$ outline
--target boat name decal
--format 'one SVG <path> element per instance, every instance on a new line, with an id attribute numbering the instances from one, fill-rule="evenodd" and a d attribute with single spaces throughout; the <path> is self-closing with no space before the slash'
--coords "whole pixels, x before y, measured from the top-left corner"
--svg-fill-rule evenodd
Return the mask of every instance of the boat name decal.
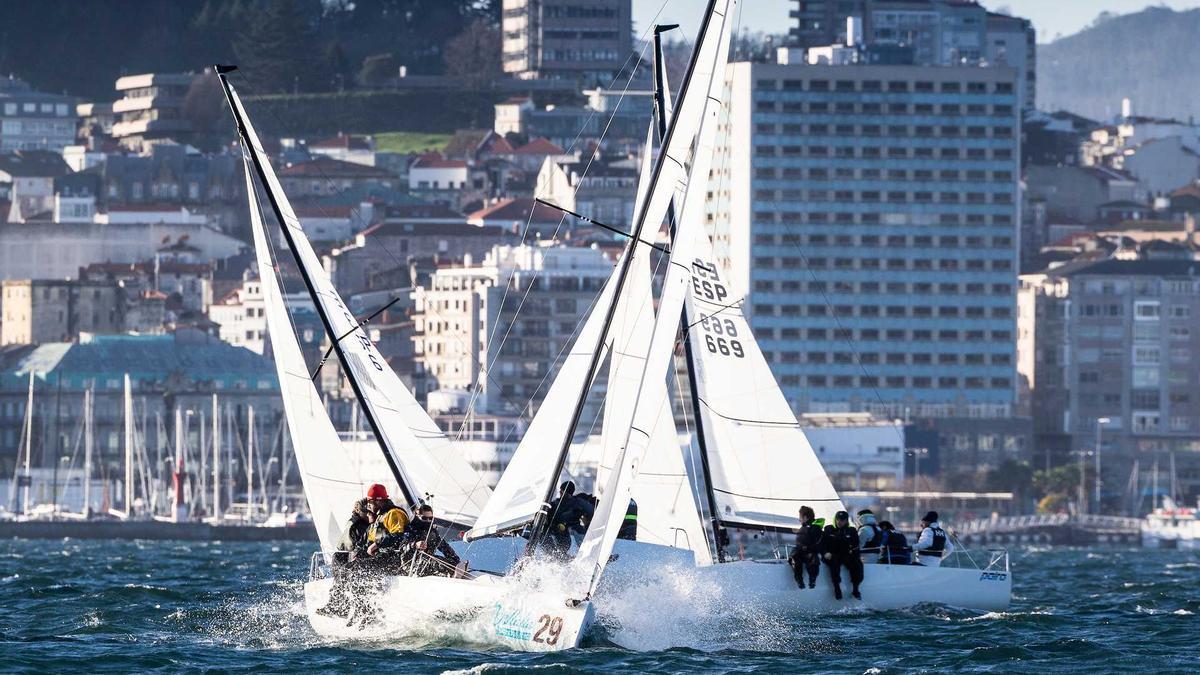
<path id="1" fill-rule="evenodd" d="M 1003 581 L 1007 579 L 1007 573 L 995 572 L 982 572 L 981 574 L 980 581 Z"/>
<path id="2" fill-rule="evenodd" d="M 518 609 L 505 610 L 498 602 L 495 606 L 495 613 L 493 619 L 493 628 L 498 636 L 522 640 L 530 640 L 532 636 L 533 621 Z"/>

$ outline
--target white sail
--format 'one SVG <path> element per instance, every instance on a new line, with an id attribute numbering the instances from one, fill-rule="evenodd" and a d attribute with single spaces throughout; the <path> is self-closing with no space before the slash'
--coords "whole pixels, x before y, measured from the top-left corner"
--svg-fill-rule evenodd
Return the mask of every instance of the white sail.
<path id="1" fill-rule="evenodd" d="M 558 477 L 550 472 L 572 433 L 572 408 L 592 383 L 588 379 L 589 366 L 597 350 L 606 349 L 601 343 L 604 317 L 613 300 L 617 271 L 613 271 L 598 297 L 588 318 L 568 352 L 548 392 L 474 526 L 463 537 L 469 541 L 522 528 L 534 518 Z"/>
<path id="2" fill-rule="evenodd" d="M 732 21 L 727 17 L 736 0 L 715 0 L 704 18 L 702 32 L 660 155 L 645 204 L 639 213 L 635 233 L 648 223 L 655 227 L 662 223 L 676 190 L 684 188 L 683 209 L 671 247 L 670 261 L 641 383 L 632 391 L 620 395 L 632 395 L 635 401 L 633 419 L 617 420 L 616 427 L 628 429 L 620 456 L 608 467 L 612 472 L 607 482 L 597 487 L 598 506 L 574 562 L 588 579 L 587 596 L 592 594 L 608 561 L 635 480 L 659 417 L 666 391 L 665 380 L 671 364 L 685 297 L 692 237 L 688 231 L 701 227 L 714 139 L 724 84 L 724 73 Z M 685 169 L 690 154 L 691 169 Z"/>
<path id="3" fill-rule="evenodd" d="M 322 549 L 327 551 L 335 549 L 352 504 L 364 495 L 365 490 L 353 462 L 348 461 L 347 454 L 312 381 L 284 303 L 276 272 L 270 254 L 249 167 L 247 166 L 247 190 L 250 202 L 251 226 L 271 345 L 288 425 L 291 430 L 300 476 Z"/>
<path id="4" fill-rule="evenodd" d="M 695 244 L 687 309 L 692 323 L 687 335 L 692 347 L 695 380 L 709 466 L 710 487 L 715 500 L 716 517 L 728 525 L 767 529 L 793 529 L 796 525 L 799 506 L 809 504 L 821 517 L 830 517 L 844 507 L 776 381 L 743 314 L 744 294 L 732 285 L 733 281 L 717 264 L 708 235 L 700 231 Z"/>
<path id="5" fill-rule="evenodd" d="M 440 519 L 464 525 L 473 523 L 491 494 L 482 478 L 464 459 L 396 375 L 346 306 L 322 267 L 284 193 L 236 92 L 230 84 L 228 94 L 242 124 L 248 151 L 255 155 L 256 165 L 261 167 L 264 186 L 279 209 L 283 227 L 287 229 L 297 262 L 311 285 L 310 291 L 318 310 L 327 321 L 331 340 L 339 340 L 338 355 L 360 398 L 360 402 L 374 421 L 375 430 L 409 499 L 426 501 L 434 506 Z"/>
<path id="6" fill-rule="evenodd" d="M 691 549 L 701 564 L 707 564 L 711 558 L 684 461 L 683 453 L 663 381 L 663 391 L 650 392 L 651 400 L 661 399 L 658 421 L 654 426 L 646 456 L 634 482 L 632 497 L 638 508 L 637 540 L 651 543 Z M 609 390 L 613 395 L 606 398 L 602 431 L 602 460 L 598 464 L 597 485 L 605 484 L 609 478 L 607 467 L 613 466 L 624 442 L 626 430 L 617 427 L 617 420 L 629 420 L 632 416 L 633 398 L 620 392 L 635 390 L 642 373 L 653 330 L 654 317 L 649 247 L 639 245 L 626 291 L 622 296 L 612 324 L 614 352 L 610 361 Z M 653 123 L 647 133 L 637 191 L 637 203 L 642 203 L 648 190 L 651 167 Z"/>

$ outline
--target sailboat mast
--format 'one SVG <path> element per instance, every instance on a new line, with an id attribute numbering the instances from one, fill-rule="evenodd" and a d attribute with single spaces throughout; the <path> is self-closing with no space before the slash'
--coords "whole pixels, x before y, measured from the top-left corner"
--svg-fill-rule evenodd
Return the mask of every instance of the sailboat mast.
<path id="1" fill-rule="evenodd" d="M 208 456 L 206 450 L 208 445 L 207 438 L 207 428 L 205 412 L 201 409 L 198 414 L 199 418 L 199 440 L 197 450 L 200 466 L 194 486 L 194 492 L 198 493 L 197 499 L 201 512 L 207 512 L 207 481 L 208 477 L 207 464 Z"/>
<path id="2" fill-rule="evenodd" d="M 90 518 L 91 510 L 91 486 L 93 439 L 93 390 L 90 388 L 85 390 L 84 407 L 84 442 L 85 448 L 83 478 L 83 507 L 82 512 L 85 519 Z"/>
<path id="3" fill-rule="evenodd" d="M 273 190 L 267 189 L 265 193 L 285 239 L 297 263 L 300 275 L 311 297 L 326 333 L 358 401 L 363 402 L 367 400 L 349 365 L 347 356 L 339 340 L 341 336 L 334 329 L 320 302 L 316 302 L 318 295 L 315 283 L 300 258 L 294 235 L 286 223 L 281 206 Z M 225 75 L 236 67 L 230 66 L 214 65 L 214 71 L 218 77 L 237 125 L 239 136 L 261 185 L 269 185 L 267 175 L 257 152 L 253 151 L 247 125 L 234 101 L 232 91 Z M 369 405 L 361 406 L 378 444 L 407 504 L 417 503 L 416 495 L 406 481 L 398 465 L 384 446 L 386 442 L 378 421 Z"/>
<path id="4" fill-rule="evenodd" d="M 643 239 L 650 204 L 659 185 L 668 157 L 664 151 L 655 162 L 643 203 L 635 206 L 635 221 L 629 234 L 627 247 L 619 269 L 614 290 L 613 301 L 606 310 L 601 331 L 600 346 L 592 357 L 585 382 L 593 382 L 604 352 L 603 346 L 609 334 L 622 292 L 630 275 L 637 245 Z M 590 387 L 584 387 L 574 409 L 569 427 L 570 432 L 565 436 L 544 501 L 544 505 L 535 518 L 526 552 L 531 552 L 548 528 L 548 505 L 554 496 L 556 479 L 561 474 L 571 442 L 580 420 Z M 670 146 L 677 127 L 676 119 L 672 119 L 666 128 L 663 139 L 663 147 Z M 716 1 L 709 0 L 701 30 L 702 36 L 708 26 Z M 689 64 L 684 86 L 685 92 L 690 84 L 697 60 L 693 58 Z"/>
<path id="5" fill-rule="evenodd" d="M 174 429 L 175 459 L 173 477 L 174 496 L 173 505 L 173 518 L 177 522 L 183 519 L 182 514 L 184 506 L 183 487 L 184 449 L 182 413 L 181 409 L 177 405 L 174 412 Z"/>
<path id="6" fill-rule="evenodd" d="M 247 520 L 253 520 L 255 500 L 254 479 L 255 449 L 254 409 L 253 406 L 248 406 L 247 437 L 247 447 L 248 467 L 247 472 L 248 494 L 247 503 Z"/>
<path id="7" fill-rule="evenodd" d="M 22 512 L 27 514 L 30 509 L 32 486 L 31 463 L 34 379 L 35 375 L 31 368 L 29 376 L 27 399 L 25 413 L 25 434 L 24 493 L 22 499 Z"/>
<path id="8" fill-rule="evenodd" d="M 212 398 L 212 458 L 213 462 L 212 475 L 212 495 L 213 509 L 212 514 L 215 521 L 219 521 L 221 516 L 220 499 L 220 442 L 221 418 L 217 395 L 213 393 Z"/>
<path id="9" fill-rule="evenodd" d="M 695 377 L 696 366 L 691 342 L 687 333 L 691 322 L 685 302 L 681 318 L 681 332 L 694 425 L 711 528 L 717 561 L 724 561 L 724 549 L 720 532 L 720 522 L 716 506 L 716 498 L 712 488 L 712 481 L 698 388 Z M 666 136 L 668 121 L 666 67 L 661 38 L 662 33 L 679 26 L 673 25 L 655 25 L 653 40 L 654 44 L 654 92 L 657 138 L 661 144 Z M 673 240 L 677 226 L 673 200 L 668 208 L 667 215 L 669 230 Z"/>
<path id="10" fill-rule="evenodd" d="M 134 480 L 134 460 L 133 410 L 130 377 L 127 372 L 124 376 L 124 394 L 123 398 L 124 418 L 125 482 L 125 519 L 133 518 Z"/>

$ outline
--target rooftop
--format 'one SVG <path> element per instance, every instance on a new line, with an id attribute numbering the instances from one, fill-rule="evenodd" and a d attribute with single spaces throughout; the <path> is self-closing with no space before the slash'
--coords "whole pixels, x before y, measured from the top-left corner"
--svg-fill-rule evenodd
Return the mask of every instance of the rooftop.
<path id="1" fill-rule="evenodd" d="M 87 337 L 76 343 L 47 343 L 13 355 L 0 364 L 0 380 L 10 389 L 15 379 L 18 383 L 32 371 L 43 381 L 52 380 L 52 374 L 59 373 L 66 377 L 114 377 L 125 372 L 135 379 L 163 379 L 178 375 L 193 381 L 210 381 L 218 378 L 269 379 L 274 385 L 276 373 L 270 360 L 245 348 L 230 345 L 210 336 L 177 333 L 166 335 L 112 335 Z"/>
<path id="2" fill-rule="evenodd" d="M 318 156 L 308 161 L 290 164 L 284 167 L 278 174 L 282 177 L 305 177 L 328 178 L 341 177 L 364 178 L 378 178 L 395 179 L 394 175 L 382 169 L 374 167 L 338 160 L 323 156 Z"/>

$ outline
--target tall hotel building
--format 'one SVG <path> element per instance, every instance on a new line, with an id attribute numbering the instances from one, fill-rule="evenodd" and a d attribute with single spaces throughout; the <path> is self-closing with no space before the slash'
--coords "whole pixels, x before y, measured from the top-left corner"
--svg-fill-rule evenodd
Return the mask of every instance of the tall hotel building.
<path id="1" fill-rule="evenodd" d="M 747 298 L 753 328 L 789 400 L 798 412 L 869 411 L 893 417 L 1007 420 L 1012 416 L 1015 397 L 1015 336 L 1018 239 L 1019 110 L 1016 69 L 997 67 L 919 67 L 900 65 L 788 65 L 737 62 L 728 66 L 728 116 L 721 128 L 712 176 L 709 218 L 720 255 L 728 256 Z M 951 442 L 954 450 L 1015 449 L 1026 441 L 1005 433 L 971 434 L 977 423 Z"/>

